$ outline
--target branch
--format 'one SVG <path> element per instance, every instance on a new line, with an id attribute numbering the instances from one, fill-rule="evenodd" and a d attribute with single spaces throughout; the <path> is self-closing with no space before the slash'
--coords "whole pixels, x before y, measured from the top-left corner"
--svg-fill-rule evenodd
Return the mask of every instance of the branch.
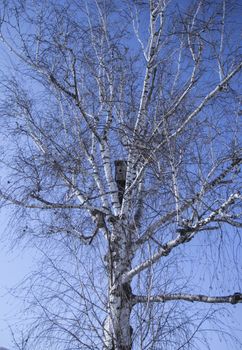
<path id="1" fill-rule="evenodd" d="M 95 211 L 103 214 L 106 215 L 110 214 L 109 211 L 104 208 L 98 208 L 94 206 L 88 204 L 84 202 L 81 204 L 77 205 L 73 204 L 69 204 L 50 202 L 38 196 L 32 195 L 30 196 L 33 198 L 43 203 L 45 205 L 40 205 L 28 203 L 27 200 L 21 200 L 14 198 L 8 194 L 4 193 L 0 190 L 0 199 L 2 199 L 6 201 L 17 206 L 29 209 L 39 209 L 43 210 L 58 209 L 85 209 L 90 211 L 91 212 Z"/>
<path id="2" fill-rule="evenodd" d="M 112 205 L 114 213 L 114 215 L 118 215 L 120 209 L 120 205 L 118 197 L 118 191 L 117 184 L 114 179 L 112 172 L 111 162 L 110 149 L 107 140 L 103 140 L 100 144 L 100 148 L 101 154 L 104 170 L 105 175 L 108 185 L 111 196 Z"/>
<path id="3" fill-rule="evenodd" d="M 80 141 L 81 145 L 84 150 L 88 160 L 92 167 L 93 171 L 93 177 L 99 191 L 100 195 L 103 205 L 105 208 L 109 208 L 109 204 L 107 199 L 106 197 L 107 193 L 106 193 L 99 173 L 98 166 L 92 153 L 90 153 L 83 140 L 80 139 Z"/>
<path id="4" fill-rule="evenodd" d="M 177 135 L 181 133 L 186 126 L 190 121 L 192 119 L 200 112 L 203 108 L 218 92 L 222 90 L 225 85 L 232 79 L 235 74 L 239 72 L 242 67 L 242 63 L 240 63 L 240 64 L 236 66 L 234 70 L 229 73 L 212 91 L 208 94 L 206 96 L 197 108 L 189 115 L 188 115 L 186 119 L 183 123 L 174 133 L 170 135 L 170 138 L 176 137 Z"/>
<path id="5" fill-rule="evenodd" d="M 242 294 L 237 292 L 232 295 L 224 296 L 209 296 L 198 294 L 200 295 L 190 294 L 181 294 L 183 293 L 175 294 L 163 294 L 152 296 L 147 296 L 137 295 L 133 296 L 133 304 L 141 303 L 156 302 L 177 301 L 177 300 L 193 302 L 214 303 L 226 303 L 233 304 L 242 303 Z"/>
<path id="6" fill-rule="evenodd" d="M 135 167 L 139 163 L 140 159 L 136 159 L 140 157 L 133 148 L 137 148 L 139 141 L 140 137 L 145 129 L 145 123 L 147 116 L 147 110 L 152 96 L 156 72 L 157 64 L 156 60 L 159 54 L 161 41 L 161 35 L 163 27 L 163 15 L 165 8 L 165 3 L 161 2 L 155 7 L 151 6 L 150 11 L 150 27 L 149 29 L 150 33 L 148 41 L 147 56 L 147 62 L 140 99 L 138 112 L 133 133 L 134 140 L 132 146 L 129 151 L 127 170 L 126 182 L 124 199 L 122 204 L 121 215 L 125 215 L 129 210 L 130 200 L 130 196 L 126 196 L 138 182 L 134 180 L 134 186 L 130 185 L 130 183 L 133 183 L 133 178 L 136 176 Z"/>
<path id="7" fill-rule="evenodd" d="M 124 274 L 122 279 L 123 283 L 130 281 L 133 277 L 142 271 L 151 266 L 158 261 L 161 257 L 169 255 L 172 250 L 176 247 L 184 243 L 188 242 L 202 229 L 208 224 L 212 221 L 215 221 L 215 217 L 222 214 L 228 207 L 229 205 L 233 204 L 236 199 L 241 199 L 241 195 L 239 193 L 235 193 L 230 196 L 222 205 L 211 213 L 207 218 L 199 220 L 195 225 L 184 228 L 180 234 L 174 239 L 169 241 L 161 246 L 156 253 L 151 256 L 151 257 L 132 269 L 128 272 Z"/>
<path id="8" fill-rule="evenodd" d="M 221 183 L 228 174 L 237 166 L 242 163 L 242 158 L 238 158 L 233 159 L 232 163 L 227 166 L 215 179 L 210 182 L 204 182 L 206 183 L 202 186 L 200 191 L 195 194 L 192 198 L 185 200 L 184 199 L 184 204 L 179 207 L 179 211 L 180 213 L 187 209 L 191 206 L 200 201 L 203 195 L 214 188 Z M 177 216 L 177 210 L 173 210 L 153 223 L 136 242 L 137 246 L 143 243 L 151 237 L 160 227 L 162 225 L 173 218 Z"/>
<path id="9" fill-rule="evenodd" d="M 196 232 L 198 230 L 202 228 L 208 224 L 213 221 L 217 221 L 216 216 L 221 215 L 222 219 L 223 217 L 223 215 L 227 208 L 235 202 L 235 200 L 240 199 L 242 198 L 242 197 L 239 192 L 231 195 L 229 197 L 220 207 L 212 211 L 212 212 L 207 218 L 199 220 L 195 225 L 189 226 L 189 230 Z M 220 219 L 219 217 L 218 220 Z"/>
<path id="10" fill-rule="evenodd" d="M 201 112 L 203 108 L 207 105 L 208 102 L 216 96 L 231 79 L 239 72 L 242 67 L 242 63 L 240 63 L 240 64 L 236 66 L 234 70 L 229 73 L 211 92 L 207 94 L 200 104 L 196 107 L 194 111 L 188 115 L 186 119 L 178 129 L 172 133 L 169 137 L 171 139 L 175 137 L 180 134 L 191 120 Z M 129 192 L 134 188 L 141 177 L 144 170 L 149 163 L 152 159 L 154 153 L 160 149 L 165 143 L 166 145 L 166 140 L 162 140 L 154 149 L 152 153 L 143 161 L 143 164 L 140 169 L 132 183 L 125 191 L 125 196 Z M 128 166 L 127 173 L 128 174 L 129 172 L 129 168 Z M 158 128 L 156 127 L 155 131 Z M 167 117 L 166 114 L 165 117 Z M 168 114 L 170 113 L 169 111 Z"/>

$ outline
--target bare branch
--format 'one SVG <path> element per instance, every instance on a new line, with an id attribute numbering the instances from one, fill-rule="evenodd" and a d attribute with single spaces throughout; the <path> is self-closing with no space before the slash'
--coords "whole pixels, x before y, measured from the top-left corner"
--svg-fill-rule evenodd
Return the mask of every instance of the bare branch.
<path id="1" fill-rule="evenodd" d="M 180 245 L 188 242 L 198 233 L 200 228 L 202 228 L 208 224 L 212 221 L 216 221 L 215 219 L 218 214 L 222 215 L 225 210 L 238 199 L 241 199 L 241 195 L 239 193 L 235 193 L 228 198 L 219 208 L 215 210 L 206 218 L 199 221 L 194 226 L 190 226 L 184 229 L 184 233 L 183 230 L 178 237 L 162 245 L 154 255 L 153 255 L 147 260 L 143 262 L 139 265 L 133 268 L 128 272 L 123 275 L 123 281 L 124 283 L 132 279 L 136 275 L 142 271 L 146 269 L 158 261 L 161 257 L 169 255 L 173 249 Z"/>
<path id="2" fill-rule="evenodd" d="M 199 302 L 206 303 L 210 303 L 214 304 L 221 303 L 228 303 L 233 305 L 238 303 L 242 303 L 242 294 L 240 293 L 234 293 L 233 295 L 223 296 L 211 296 L 191 294 L 185 294 L 179 293 L 181 294 L 163 294 L 152 296 L 139 296 L 137 295 L 133 296 L 133 303 L 135 304 L 140 303 L 155 302 L 160 303 L 158 302 L 177 301 Z"/>

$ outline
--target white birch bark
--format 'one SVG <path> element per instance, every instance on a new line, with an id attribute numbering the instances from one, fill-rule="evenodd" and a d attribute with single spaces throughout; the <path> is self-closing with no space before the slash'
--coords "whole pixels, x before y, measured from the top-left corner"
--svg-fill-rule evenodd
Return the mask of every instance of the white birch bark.
<path id="1" fill-rule="evenodd" d="M 125 230 L 119 222 L 113 225 L 109 241 L 108 264 L 109 281 L 108 304 L 108 313 L 104 325 L 104 349 L 111 350 L 113 349 L 118 350 L 131 350 L 132 346 L 132 329 L 130 325 L 130 318 L 132 307 L 132 293 L 130 283 L 123 283 L 122 278 L 123 274 L 127 272 L 130 269 L 133 256 L 131 245 L 131 238 L 130 233 Z"/>

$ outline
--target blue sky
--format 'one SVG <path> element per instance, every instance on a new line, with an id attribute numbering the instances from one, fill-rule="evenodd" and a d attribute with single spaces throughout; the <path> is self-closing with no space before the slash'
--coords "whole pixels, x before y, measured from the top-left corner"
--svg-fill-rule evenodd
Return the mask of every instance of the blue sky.
<path id="1" fill-rule="evenodd" d="M 7 213 L 3 209 L 0 213 L 0 345 L 11 349 L 11 334 L 9 326 L 15 324 L 15 317 L 22 307 L 21 302 L 12 295 L 11 289 L 15 288 L 24 278 L 32 270 L 33 262 L 37 252 L 30 248 L 25 248 L 25 249 L 15 246 L 15 248 L 11 248 L 10 243 L 5 235 L 9 234 L 9 229 L 7 229 L 7 223 L 9 218 Z"/>

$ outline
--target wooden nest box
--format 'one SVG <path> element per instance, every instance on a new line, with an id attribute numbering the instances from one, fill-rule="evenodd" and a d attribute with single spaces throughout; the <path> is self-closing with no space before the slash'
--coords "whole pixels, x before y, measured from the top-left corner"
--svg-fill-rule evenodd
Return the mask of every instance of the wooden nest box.
<path id="1" fill-rule="evenodd" d="M 125 181 L 126 179 L 127 162 L 124 160 L 116 160 L 115 163 L 115 180 L 118 181 Z"/>
<path id="2" fill-rule="evenodd" d="M 122 203 L 126 180 L 127 162 L 124 160 L 116 160 L 115 163 L 115 180 L 117 184 L 118 188 L 118 193 L 120 205 Z"/>

